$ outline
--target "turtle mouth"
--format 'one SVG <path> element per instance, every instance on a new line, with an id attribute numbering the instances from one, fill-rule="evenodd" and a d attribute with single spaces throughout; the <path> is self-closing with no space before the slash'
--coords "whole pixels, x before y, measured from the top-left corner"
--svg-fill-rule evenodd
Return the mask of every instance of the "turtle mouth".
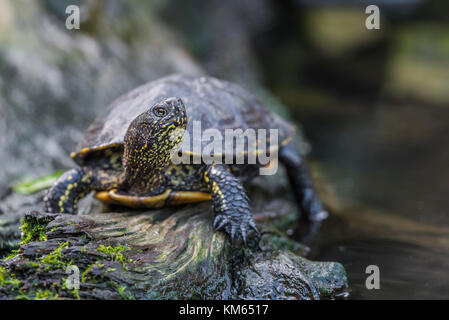
<path id="1" fill-rule="evenodd" d="M 175 124 L 181 128 L 185 129 L 187 125 L 188 120 L 185 111 L 182 111 L 180 115 L 175 119 L 174 120 Z"/>
<path id="2" fill-rule="evenodd" d="M 175 126 L 177 128 L 181 129 L 185 129 L 187 124 L 187 116 L 184 108 L 177 108 L 177 109 L 171 116 L 169 120 L 169 122 Z"/>
<path id="3" fill-rule="evenodd" d="M 172 111 L 168 117 L 164 119 L 163 123 L 160 123 L 160 127 L 162 130 L 160 138 L 163 139 L 168 139 L 167 143 L 168 145 L 168 149 L 179 149 L 183 139 L 188 120 L 186 114 L 185 109 L 180 107 L 179 107 Z"/>

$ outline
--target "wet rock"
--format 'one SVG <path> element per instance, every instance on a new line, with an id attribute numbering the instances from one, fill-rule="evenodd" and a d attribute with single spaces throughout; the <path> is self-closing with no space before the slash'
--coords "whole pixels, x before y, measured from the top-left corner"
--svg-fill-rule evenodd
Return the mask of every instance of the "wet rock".
<path id="1" fill-rule="evenodd" d="M 333 296 L 345 287 L 346 278 L 345 271 L 342 265 L 338 263 L 326 262 L 313 262 L 294 254 L 287 250 L 271 250 L 267 251 L 257 251 L 249 255 L 241 265 L 237 266 L 236 277 L 238 285 L 239 298 L 246 299 L 298 299 L 303 300 L 329 298 Z"/>
<path id="2" fill-rule="evenodd" d="M 278 299 L 313 299 L 328 298 L 346 288 L 346 276 L 343 267 L 339 263 L 325 262 L 312 262 L 294 253 L 279 241 L 269 227 L 261 223 L 262 243 L 271 242 L 281 244 L 277 246 L 259 246 L 256 237 L 251 240 L 249 249 L 231 245 L 224 233 L 213 231 L 212 224 L 213 215 L 209 203 L 180 207 L 175 212 L 169 208 L 144 212 L 100 212 L 81 216 L 46 214 L 34 211 L 26 215 L 24 221 L 27 232 L 33 233 L 30 238 L 38 240 L 22 244 L 17 255 L 0 263 L 4 277 L 14 279 L 0 286 L 0 298 L 13 299 L 22 297 L 33 298 L 40 297 L 43 291 L 49 298 L 142 299 L 226 299 L 249 298 Z M 78 269 L 79 290 L 71 289 L 67 271 Z"/>
<path id="3" fill-rule="evenodd" d="M 0 200 L 0 219 L 0 257 L 7 255 L 12 250 L 17 249 L 21 240 L 21 233 L 20 229 L 21 221 L 25 214 L 33 210 L 39 209 L 43 208 L 42 199 L 45 191 L 26 196 L 26 197 L 22 195 L 11 192 L 4 195 Z"/>

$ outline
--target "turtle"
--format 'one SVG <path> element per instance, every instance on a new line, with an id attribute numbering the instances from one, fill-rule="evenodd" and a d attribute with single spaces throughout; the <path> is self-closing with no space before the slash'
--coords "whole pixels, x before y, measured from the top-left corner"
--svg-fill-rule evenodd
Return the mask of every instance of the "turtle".
<path id="1" fill-rule="evenodd" d="M 44 199 L 46 212 L 76 214 L 78 201 L 94 190 L 96 198 L 105 203 L 135 208 L 153 208 L 205 201 L 210 201 L 214 212 L 213 227 L 228 234 L 232 240 L 241 239 L 246 243 L 250 232 L 258 233 L 243 183 L 260 174 L 260 168 L 268 168 L 275 160 L 285 166 L 289 182 L 305 224 L 309 224 L 326 216 L 322 203 L 315 190 L 304 159 L 293 143 L 296 127 L 265 107 L 260 100 L 239 85 L 209 76 L 193 76 L 175 74 L 149 82 L 121 96 L 110 105 L 102 116 L 97 118 L 88 129 L 77 150 L 70 155 L 77 166 L 61 175 L 47 193 Z M 251 149 L 249 139 L 244 139 L 244 148 L 237 148 L 237 143 L 225 150 L 218 148 L 210 153 L 212 160 L 206 161 L 202 150 L 211 141 L 192 133 L 196 130 L 202 134 L 209 130 L 226 135 L 227 130 L 247 130 L 252 128 L 271 130 L 277 134 L 277 141 L 264 136 L 251 142 L 258 148 L 263 142 L 275 156 L 268 164 L 250 157 L 260 155 L 263 148 Z M 188 160 L 179 163 L 179 159 Z"/>

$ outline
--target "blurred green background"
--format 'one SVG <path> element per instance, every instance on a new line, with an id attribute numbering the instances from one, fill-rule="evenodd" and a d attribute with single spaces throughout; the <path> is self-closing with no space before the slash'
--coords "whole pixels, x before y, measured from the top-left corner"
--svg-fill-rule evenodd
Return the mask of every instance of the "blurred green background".
<path id="1" fill-rule="evenodd" d="M 48 0 L 24 1 L 0 0 L 0 190 L 0 200 L 9 195 L 11 183 L 73 166 L 68 156 L 94 117 L 119 95 L 140 84 L 171 73 L 207 74 L 239 83 L 271 103 L 281 103 L 287 107 L 294 120 L 301 124 L 311 146 L 310 158 L 318 178 L 327 182 L 320 188 L 331 213 L 312 245 L 312 259 L 341 261 L 348 271 L 351 290 L 350 298 L 426 298 L 449 299 L 449 196 L 449 3 L 445 1 L 394 0 L 390 1 L 269 1 L 207 0 L 179 1 L 84 1 Z M 371 264 L 379 265 L 381 274 L 381 290 L 365 289 L 365 267 Z M 381 15 L 380 30 L 366 30 L 365 6 L 378 3 Z M 65 9 L 71 3 L 81 7 L 81 30 L 67 30 Z"/>

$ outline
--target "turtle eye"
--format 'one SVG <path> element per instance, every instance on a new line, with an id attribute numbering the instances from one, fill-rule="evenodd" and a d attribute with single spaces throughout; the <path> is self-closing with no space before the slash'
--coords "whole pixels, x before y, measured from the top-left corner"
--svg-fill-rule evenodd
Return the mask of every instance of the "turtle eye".
<path id="1" fill-rule="evenodd" d="M 159 117 L 161 117 L 165 116 L 168 112 L 166 108 L 159 106 L 153 109 L 154 114 Z"/>

